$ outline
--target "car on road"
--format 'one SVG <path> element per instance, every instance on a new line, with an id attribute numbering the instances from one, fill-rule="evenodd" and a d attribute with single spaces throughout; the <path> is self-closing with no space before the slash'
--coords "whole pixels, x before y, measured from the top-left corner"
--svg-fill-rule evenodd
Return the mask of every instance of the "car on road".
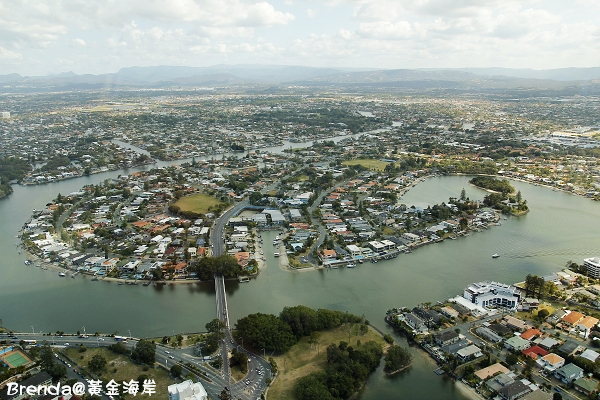
<path id="1" fill-rule="evenodd" d="M 174 356 L 173 355 L 169 355 L 170 360 L 171 359 L 174 359 Z"/>
<path id="2" fill-rule="evenodd" d="M 64 343 L 65 348 L 66 347 L 70 346 L 69 345 L 68 341 L 67 343 Z"/>
<path id="3" fill-rule="evenodd" d="M 166 350 L 165 351 L 166 354 L 170 354 L 170 352 Z"/>

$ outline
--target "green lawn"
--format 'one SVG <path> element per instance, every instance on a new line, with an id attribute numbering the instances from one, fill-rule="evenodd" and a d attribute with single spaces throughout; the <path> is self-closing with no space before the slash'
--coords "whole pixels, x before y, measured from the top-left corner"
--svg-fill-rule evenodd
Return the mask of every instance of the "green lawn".
<path id="1" fill-rule="evenodd" d="M 201 193 L 187 196 L 181 198 L 173 204 L 179 207 L 181 211 L 191 211 L 196 213 L 203 214 L 209 212 L 217 206 L 225 203 L 216 198 L 207 194 Z"/>
<path id="2" fill-rule="evenodd" d="M 344 341 L 348 342 L 349 334 L 349 326 L 342 326 L 331 330 L 320 332 L 319 344 L 318 349 L 316 345 L 308 343 L 308 337 L 304 337 L 285 354 L 274 358 L 277 364 L 279 372 L 277 377 L 273 384 L 269 390 L 269 398 L 281 400 L 296 400 L 293 395 L 293 389 L 296 381 L 302 377 L 319 370 L 324 370 L 326 366 L 326 350 L 327 346 L 333 343 L 338 345 L 340 341 Z M 357 346 L 357 341 L 364 343 L 370 340 L 373 340 L 385 346 L 385 342 L 380 334 L 370 328 L 368 334 L 362 335 L 359 332 L 359 324 L 354 324 L 350 330 L 350 345 Z"/>
<path id="3" fill-rule="evenodd" d="M 169 376 L 168 372 L 160 368 L 149 368 L 144 372 L 144 366 L 133 363 L 128 356 L 114 353 L 108 349 L 103 347 L 97 348 L 88 348 L 86 352 L 80 353 L 79 348 L 72 347 L 65 350 L 65 353 L 74 361 L 79 365 L 72 365 L 73 368 L 80 369 L 84 366 L 87 370 L 89 360 L 96 354 L 102 355 L 107 361 L 107 365 L 104 371 L 98 374 L 100 378 L 109 381 L 113 379 L 123 388 L 123 381 L 137 380 L 140 375 L 147 375 L 149 379 L 153 379 L 156 383 L 156 393 L 151 396 L 143 395 L 144 399 L 148 397 L 159 399 L 164 399 L 168 398 L 168 386 L 175 383 Z"/>
<path id="4" fill-rule="evenodd" d="M 374 169 L 382 172 L 389 163 L 383 161 L 371 159 L 354 159 L 352 160 L 343 161 L 342 164 L 347 166 L 356 165 L 360 165 L 370 170 Z"/>

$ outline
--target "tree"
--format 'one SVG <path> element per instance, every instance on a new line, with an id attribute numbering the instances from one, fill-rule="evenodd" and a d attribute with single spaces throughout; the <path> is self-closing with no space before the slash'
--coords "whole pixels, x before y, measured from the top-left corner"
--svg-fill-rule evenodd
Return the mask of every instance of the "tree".
<path id="1" fill-rule="evenodd" d="M 562 400 L 563 398 L 561 394 L 557 392 L 556 391 L 553 395 L 552 399 L 555 400 Z"/>
<path id="2" fill-rule="evenodd" d="M 460 196 L 460 200 L 464 201 L 465 199 L 466 201 L 466 192 L 464 188 L 461 191 Z"/>
<path id="3" fill-rule="evenodd" d="M 155 354 L 156 344 L 149 340 L 142 339 L 137 342 L 135 347 L 132 352 L 131 357 L 133 361 L 140 363 L 148 364 L 152 365 L 155 361 Z"/>
<path id="4" fill-rule="evenodd" d="M 385 362 L 384 371 L 389 373 L 392 372 L 397 371 L 409 365 L 412 361 L 412 356 L 408 350 L 400 346 L 396 345 L 392 345 L 388 350 L 385 358 Z"/>
<path id="5" fill-rule="evenodd" d="M 170 372 L 173 377 L 177 378 L 181 376 L 182 372 L 182 368 L 179 364 L 175 364 L 170 368 Z"/>
<path id="6" fill-rule="evenodd" d="M 546 319 L 549 315 L 550 314 L 548 310 L 546 309 L 542 309 L 538 311 L 537 315 L 538 319 L 542 321 Z"/>
<path id="7" fill-rule="evenodd" d="M 224 389 L 223 389 L 221 393 L 219 394 L 218 399 L 221 400 L 232 400 L 232 398 L 228 391 Z"/>
<path id="8" fill-rule="evenodd" d="M 506 363 L 511 366 L 516 364 L 518 361 L 518 357 L 516 354 L 510 353 L 506 355 Z"/>
<path id="9" fill-rule="evenodd" d="M 50 345 L 45 341 L 41 347 L 40 354 L 40 364 L 41 368 L 47 372 L 55 381 L 67 376 L 66 375 L 66 369 L 65 365 L 57 363 L 55 360 L 55 358 Z"/>
<path id="10" fill-rule="evenodd" d="M 96 372 L 100 371 L 104 369 L 107 363 L 107 361 L 102 355 L 98 354 L 97 354 L 92 357 L 88 363 L 88 367 L 93 371 Z"/>
<path id="11" fill-rule="evenodd" d="M 236 328 L 244 339 L 245 343 L 256 348 L 282 353 L 288 350 L 297 341 L 289 325 L 276 316 L 269 314 L 258 313 L 251 314 L 237 321 Z"/>

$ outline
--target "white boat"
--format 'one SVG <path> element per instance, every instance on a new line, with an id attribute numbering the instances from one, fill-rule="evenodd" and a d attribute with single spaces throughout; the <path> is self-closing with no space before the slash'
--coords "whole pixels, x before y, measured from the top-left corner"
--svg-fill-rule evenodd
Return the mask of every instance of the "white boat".
<path id="1" fill-rule="evenodd" d="M 274 257 L 279 257 L 280 254 L 277 252 L 275 252 L 274 255 Z"/>
<path id="2" fill-rule="evenodd" d="M 347 266 L 347 268 L 353 268 L 357 265 L 353 263 L 352 263 L 348 263 Z"/>
<path id="3" fill-rule="evenodd" d="M 492 258 L 496 259 L 494 258 L 498 258 L 501 256 L 497 253 L 496 253 L 492 255 Z"/>
<path id="4" fill-rule="evenodd" d="M 30 265 L 31 263 L 31 261 L 29 260 L 25 260 L 24 263 L 26 265 Z"/>
<path id="5" fill-rule="evenodd" d="M 61 272 L 58 273 L 58 276 L 60 277 L 64 277 L 67 275 L 65 273 L 61 271 Z"/>
<path id="6" fill-rule="evenodd" d="M 281 238 L 278 236 L 276 236 L 275 240 L 279 240 Z"/>

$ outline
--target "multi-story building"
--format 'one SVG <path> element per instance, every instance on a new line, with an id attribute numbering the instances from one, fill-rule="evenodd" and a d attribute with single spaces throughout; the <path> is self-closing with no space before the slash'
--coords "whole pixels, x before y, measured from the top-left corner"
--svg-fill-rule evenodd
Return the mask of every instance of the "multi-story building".
<path id="1" fill-rule="evenodd" d="M 600 259 L 599 257 L 595 257 L 593 258 L 588 258 L 584 259 L 584 265 L 587 269 L 587 273 L 589 277 L 596 279 L 600 278 Z"/>
<path id="2" fill-rule="evenodd" d="M 521 298 L 521 292 L 517 287 L 496 282 L 483 281 L 483 282 L 474 283 L 465 288 L 463 295 L 464 298 L 472 303 L 484 308 L 503 307 L 515 310 Z"/>

